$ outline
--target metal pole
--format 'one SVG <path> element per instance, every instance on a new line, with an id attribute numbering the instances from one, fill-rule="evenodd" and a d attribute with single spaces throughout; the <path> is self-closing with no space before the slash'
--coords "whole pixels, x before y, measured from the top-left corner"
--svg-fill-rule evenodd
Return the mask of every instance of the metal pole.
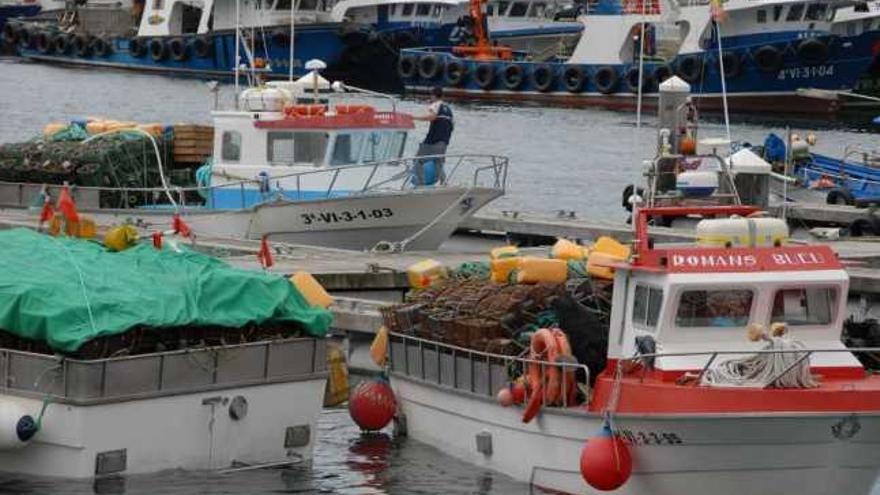
<path id="1" fill-rule="evenodd" d="M 236 110 L 239 110 L 238 96 L 240 88 L 239 83 L 240 50 L 240 26 L 241 22 L 240 17 L 240 0 L 236 0 L 235 5 L 235 15 L 236 19 L 235 38 L 234 63 L 235 63 L 234 72 L 235 84 L 234 82 L 235 94 L 235 98 L 234 96 Z"/>
<path id="2" fill-rule="evenodd" d="M 782 218 L 785 222 L 787 219 L 787 204 L 788 182 L 789 165 L 791 157 L 791 132 L 790 127 L 786 127 L 786 142 L 783 175 L 786 180 L 783 181 L 783 190 L 782 213 Z"/>
<path id="3" fill-rule="evenodd" d="M 722 91 L 722 98 L 724 117 L 725 127 L 729 146 L 732 146 L 728 105 L 726 90 L 726 79 L 724 73 L 723 54 L 721 38 L 720 23 L 716 20 L 713 21 L 715 27 L 717 39 L 720 78 Z"/>
<path id="4" fill-rule="evenodd" d="M 289 57 L 289 81 L 292 82 L 293 80 L 294 51 L 295 19 L 295 13 L 297 0 L 291 0 L 290 23 Z"/>

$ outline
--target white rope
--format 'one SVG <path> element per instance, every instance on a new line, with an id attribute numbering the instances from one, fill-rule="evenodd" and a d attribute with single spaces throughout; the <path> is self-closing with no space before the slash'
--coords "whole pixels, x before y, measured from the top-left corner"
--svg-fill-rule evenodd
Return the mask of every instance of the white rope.
<path id="1" fill-rule="evenodd" d="M 453 202 L 442 212 L 426 225 L 413 234 L 399 242 L 381 241 L 377 242 L 370 251 L 373 252 L 403 252 L 410 243 L 421 236 L 456 207 L 458 207 L 465 198 L 472 192 L 473 188 L 468 188 L 457 200 Z"/>
<path id="2" fill-rule="evenodd" d="M 92 331 L 92 335 L 96 335 L 98 333 L 94 318 L 92 309 L 82 271 L 73 258 L 67 246 L 54 237 L 50 236 L 48 237 L 62 246 L 70 262 L 77 272 L 83 297 L 85 301 L 90 324 Z"/>
<path id="3" fill-rule="evenodd" d="M 810 359 L 802 352 L 773 352 L 759 354 L 746 358 L 728 359 L 707 370 L 702 379 L 700 384 L 717 387 L 766 387 L 771 386 L 775 388 L 813 388 L 819 386 L 810 369 Z M 765 337 L 767 343 L 762 350 L 773 351 L 791 351 L 805 348 L 803 343 L 783 337 Z"/>

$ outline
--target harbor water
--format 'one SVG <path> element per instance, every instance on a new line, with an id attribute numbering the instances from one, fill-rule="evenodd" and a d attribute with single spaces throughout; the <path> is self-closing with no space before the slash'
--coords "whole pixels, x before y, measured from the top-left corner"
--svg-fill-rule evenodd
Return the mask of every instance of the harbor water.
<path id="1" fill-rule="evenodd" d="M 511 157 L 509 194 L 490 206 L 496 210 L 515 210 L 553 214 L 559 210 L 574 211 L 580 217 L 622 221 L 621 192 L 627 184 L 640 181 L 641 162 L 652 155 L 655 143 L 654 116 L 646 110 L 641 129 L 637 129 L 635 114 L 598 110 L 453 103 L 456 126 L 449 152 L 499 154 Z M 320 418 L 316 453 L 312 466 L 221 474 L 181 472 L 103 480 L 99 484 L 0 475 L 0 493 L 169 493 L 173 494 L 272 493 L 321 494 L 515 494 L 531 492 L 527 485 L 456 460 L 427 445 L 409 440 L 393 440 L 387 435 L 361 435 L 344 409 L 327 409 Z M 0 142 L 24 141 L 36 137 L 47 123 L 95 116 L 143 122 L 209 122 L 214 96 L 202 81 L 89 69 L 60 68 L 0 59 Z M 871 115 L 856 115 L 842 121 L 785 121 L 751 116 L 747 121 L 735 116 L 730 132 L 735 140 L 761 143 L 768 132 L 784 133 L 787 125 L 797 132 L 816 132 L 819 151 L 839 157 L 847 145 L 880 146 L 879 128 L 870 126 Z M 725 137 L 726 131 L 716 115 L 701 130 L 701 137 Z M 403 100 L 398 109 L 423 113 L 424 101 Z M 220 106 L 232 104 L 232 87 L 221 86 L 219 96 Z M 419 139 L 410 139 L 408 145 L 413 152 Z M 415 138 L 426 131 L 419 123 Z M 386 104 L 375 98 L 377 107 Z"/>

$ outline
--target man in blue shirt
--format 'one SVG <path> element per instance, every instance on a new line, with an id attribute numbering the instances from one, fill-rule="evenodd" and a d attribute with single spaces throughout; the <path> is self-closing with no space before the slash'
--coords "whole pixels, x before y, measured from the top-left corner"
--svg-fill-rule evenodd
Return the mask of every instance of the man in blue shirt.
<path id="1" fill-rule="evenodd" d="M 443 92 L 441 87 L 433 87 L 431 94 L 431 102 L 426 115 L 412 117 L 416 120 L 426 121 L 430 122 L 428 133 L 418 149 L 417 156 L 437 156 L 437 158 L 421 161 L 416 164 L 416 169 L 418 185 L 432 185 L 438 180 L 442 183 L 446 180 L 443 168 L 445 160 L 441 155 L 445 155 L 454 127 L 453 115 L 450 107 L 442 100 Z M 432 174 L 427 171 L 429 161 L 433 163 L 435 168 Z"/>

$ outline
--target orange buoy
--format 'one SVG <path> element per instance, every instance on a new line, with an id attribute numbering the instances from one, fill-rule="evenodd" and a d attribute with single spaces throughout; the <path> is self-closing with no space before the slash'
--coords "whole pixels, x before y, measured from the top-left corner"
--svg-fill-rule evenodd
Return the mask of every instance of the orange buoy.
<path id="1" fill-rule="evenodd" d="M 380 377 L 363 381 L 353 390 L 349 398 L 349 411 L 353 421 L 365 431 L 379 431 L 390 423 L 397 411 L 397 403 L 393 392 L 387 379 Z"/>
<path id="2" fill-rule="evenodd" d="M 598 490 L 605 491 L 615 490 L 623 485 L 630 477 L 632 470 L 632 457 L 628 446 L 619 436 L 614 433 L 606 421 L 598 434 L 589 439 L 582 448 L 580 459 L 580 469 L 583 479 L 592 487 Z"/>
<path id="3" fill-rule="evenodd" d="M 527 424 L 536 416 L 544 402 L 551 404 L 557 402 L 560 396 L 560 370 L 555 366 L 541 366 L 541 364 L 532 362 L 528 366 L 527 375 L 531 393 L 527 406 L 523 414 L 522 421 Z M 555 362 L 558 356 L 559 348 L 555 337 L 551 329 L 541 328 L 531 337 L 530 350 L 530 359 L 551 362 Z"/>
<path id="4" fill-rule="evenodd" d="M 370 105 L 342 104 L 338 104 L 335 108 L 337 114 L 341 115 L 354 114 L 370 114 L 375 113 L 375 108 Z"/>
<path id="5" fill-rule="evenodd" d="M 692 155 L 696 154 L 697 146 L 696 140 L 692 137 L 686 136 L 681 139 L 679 146 L 679 150 L 682 155 Z"/>

